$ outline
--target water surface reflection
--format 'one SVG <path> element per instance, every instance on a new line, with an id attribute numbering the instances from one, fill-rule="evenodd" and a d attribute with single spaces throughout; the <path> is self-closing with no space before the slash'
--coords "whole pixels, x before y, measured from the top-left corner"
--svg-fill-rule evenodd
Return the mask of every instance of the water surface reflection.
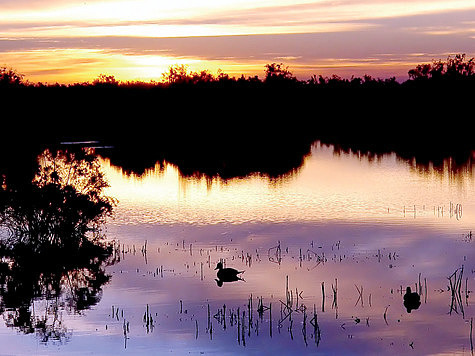
<path id="1" fill-rule="evenodd" d="M 108 160 L 104 160 L 104 169 L 111 183 L 109 194 L 118 198 L 123 208 L 119 212 L 116 221 L 126 223 L 214 223 L 218 222 L 239 223 L 254 221 L 263 222 L 350 220 L 355 222 L 372 220 L 390 223 L 427 220 L 427 222 L 440 221 L 461 224 L 465 221 L 473 221 L 475 208 L 470 198 L 474 192 L 473 166 L 468 166 L 455 177 L 450 169 L 428 168 L 422 174 L 393 154 L 369 161 L 360 155 L 335 152 L 332 147 L 315 145 L 311 155 L 305 159 L 301 171 L 297 174 L 279 179 L 270 179 L 258 175 L 224 180 L 217 177 L 210 179 L 182 176 L 174 165 L 158 165 L 139 176 L 122 174 L 122 170 L 111 165 Z M 133 208 L 140 204 L 139 211 Z M 120 212 L 127 212 L 125 217 Z"/>
<path id="2" fill-rule="evenodd" d="M 99 286 L 98 298 L 91 297 L 91 310 L 79 317 L 75 313 L 63 314 L 62 323 L 74 332 L 66 345 L 56 348 L 37 344 L 37 340 L 13 333 L 7 328 L 0 328 L 0 339 L 10 341 L 10 349 L 17 353 L 45 352 L 51 354 L 84 354 L 92 351 L 98 354 L 144 354 L 173 352 L 177 353 L 274 354 L 471 354 L 471 321 L 473 317 L 474 254 L 472 233 L 475 222 L 475 186 L 471 167 L 453 174 L 451 170 L 428 168 L 421 173 L 393 154 L 369 160 L 363 155 L 341 152 L 337 155 L 332 147 L 315 145 L 296 174 L 280 179 L 256 174 L 239 178 L 210 177 L 182 175 L 175 165 L 160 163 L 140 175 L 126 174 L 107 159 L 100 160 L 100 170 L 110 186 L 102 191 L 118 200 L 113 217 L 106 222 L 107 237 L 117 239 L 111 252 L 117 263 L 109 265 L 106 259 L 94 259 L 109 278 Z M 243 280 L 219 285 L 216 267 L 219 262 L 243 272 Z M 419 296 L 419 301 L 410 298 L 408 287 Z M 100 282 L 102 277 L 98 275 L 87 280 Z M 27 305 L 26 310 L 31 313 L 34 304 Z"/>
<path id="3" fill-rule="evenodd" d="M 126 175 L 104 159 L 104 169 L 111 183 L 110 194 L 119 197 L 120 203 L 114 222 L 108 228 L 121 238 L 125 254 L 112 286 L 122 293 L 121 303 L 128 311 L 140 313 L 147 304 L 164 321 L 147 340 L 140 332 L 129 337 L 152 350 L 157 342 L 164 350 L 242 352 L 259 354 L 264 349 L 270 353 L 289 354 L 301 353 L 404 354 L 415 352 L 422 354 L 465 353 L 470 351 L 470 319 L 474 312 L 471 294 L 474 265 L 471 231 L 474 223 L 474 187 L 472 166 L 454 172 L 449 166 L 427 166 L 422 170 L 393 154 L 368 159 L 365 155 L 336 151 L 331 147 L 316 145 L 297 174 L 280 179 L 269 179 L 256 174 L 243 178 L 226 179 L 183 176 L 174 165 L 158 165 L 140 176 Z M 245 282 L 216 286 L 214 266 L 221 260 L 239 270 L 245 270 Z M 419 295 L 420 304 L 404 301 L 408 286 Z M 146 239 L 149 251 L 146 260 L 142 254 L 133 254 L 136 245 L 142 247 Z M 451 288 L 448 277 L 455 272 L 458 277 L 460 289 Z"/>

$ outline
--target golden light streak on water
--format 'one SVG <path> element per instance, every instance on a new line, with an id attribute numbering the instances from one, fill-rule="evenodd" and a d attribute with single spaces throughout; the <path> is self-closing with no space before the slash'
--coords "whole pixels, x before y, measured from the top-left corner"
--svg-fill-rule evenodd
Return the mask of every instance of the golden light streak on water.
<path id="1" fill-rule="evenodd" d="M 150 222 L 173 222 L 216 223 L 224 221 L 234 223 L 253 221 L 282 222 L 291 221 L 323 221 L 332 220 L 360 222 L 374 220 L 390 223 L 411 221 L 428 223 L 469 224 L 475 222 L 475 207 L 469 198 L 475 194 L 474 175 L 468 172 L 455 179 L 448 169 L 442 172 L 431 169 L 422 173 L 391 155 L 372 161 L 352 155 L 333 156 L 332 149 L 319 146 L 314 148 L 313 155 L 306 160 L 303 168 L 298 174 L 277 183 L 259 175 L 226 181 L 216 178 L 212 180 L 182 177 L 176 167 L 168 164 L 162 167 L 158 165 L 141 176 L 127 176 L 107 161 L 103 161 L 103 166 L 111 185 L 109 194 L 117 197 L 132 215 L 145 217 Z"/>

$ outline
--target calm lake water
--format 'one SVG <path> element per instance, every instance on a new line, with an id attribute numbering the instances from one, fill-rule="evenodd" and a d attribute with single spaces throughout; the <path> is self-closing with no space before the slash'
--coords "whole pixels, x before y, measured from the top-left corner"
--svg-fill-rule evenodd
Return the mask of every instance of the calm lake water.
<path id="1" fill-rule="evenodd" d="M 467 166 L 454 171 L 449 160 L 442 168 L 425 167 L 399 160 L 394 154 L 371 160 L 354 154 L 335 154 L 333 148 L 316 143 L 300 170 L 279 179 L 270 179 L 256 175 L 228 180 L 182 177 L 175 166 L 158 164 L 140 176 L 128 175 L 104 158 L 99 160 L 109 186 L 105 192 L 118 200 L 113 216 L 106 221 L 106 239 L 115 241 L 115 262 L 104 269 L 112 277 L 102 288 L 100 299 L 94 306 L 79 311 L 69 305 L 66 298 L 36 298 L 30 307 L 31 315 L 45 315 L 51 334 L 47 341 L 37 332 L 26 333 L 11 323 L 5 310 L 0 328 L 0 354 L 81 354 L 221 354 L 291 355 L 302 354 L 322 354 L 473 355 L 471 328 L 474 314 L 475 252 L 472 233 L 475 229 L 475 192 L 474 167 Z M 240 281 L 217 284 L 215 266 L 220 262 L 244 272 Z M 407 286 L 421 297 L 409 314 L 403 301 Z"/>

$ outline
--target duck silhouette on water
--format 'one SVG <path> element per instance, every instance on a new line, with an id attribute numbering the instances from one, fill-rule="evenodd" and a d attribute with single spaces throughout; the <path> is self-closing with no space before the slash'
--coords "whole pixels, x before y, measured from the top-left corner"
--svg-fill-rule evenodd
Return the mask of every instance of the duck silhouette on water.
<path id="1" fill-rule="evenodd" d="M 222 262 L 219 262 L 214 270 L 218 270 L 217 275 L 217 279 L 214 280 L 217 282 L 218 287 L 222 287 L 224 281 L 225 282 L 234 282 L 240 280 L 245 281 L 239 275 L 245 272 L 243 271 L 239 271 L 233 268 L 223 268 L 223 266 Z"/>
<path id="2" fill-rule="evenodd" d="M 406 291 L 406 292 L 403 298 L 404 299 L 404 303 L 403 303 L 406 308 L 408 313 L 411 313 L 411 310 L 415 310 L 418 309 L 421 304 L 420 297 L 418 293 L 416 292 L 411 292 L 411 288 L 407 286 Z"/>

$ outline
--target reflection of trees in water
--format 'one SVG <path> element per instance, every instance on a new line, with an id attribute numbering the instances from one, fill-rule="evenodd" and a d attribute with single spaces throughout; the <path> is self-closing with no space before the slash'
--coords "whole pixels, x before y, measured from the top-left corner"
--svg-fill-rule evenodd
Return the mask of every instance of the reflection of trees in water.
<path id="1" fill-rule="evenodd" d="M 86 238 L 96 240 L 100 238 L 100 227 L 107 216 L 111 214 L 114 203 L 112 199 L 102 195 L 103 190 L 107 185 L 95 156 L 90 152 L 80 150 L 75 152 L 57 152 L 45 151 L 40 158 L 41 163 L 34 181 L 29 186 L 13 187 L 5 186 L 0 193 L 0 222 L 2 226 L 7 228 L 9 232 L 9 238 L 2 242 L 13 246 L 18 245 L 26 245 L 30 248 L 37 250 L 47 247 L 73 247 L 80 246 Z"/>
<path id="2" fill-rule="evenodd" d="M 80 150 L 74 152 L 46 151 L 41 155 L 37 173 L 32 183 L 18 185 L 5 179 L 0 191 L 0 223 L 6 233 L 0 239 L 0 311 L 7 326 L 16 328 L 25 333 L 36 333 L 42 342 L 53 340 L 61 342 L 69 340 L 70 333 L 62 321 L 62 311 L 78 313 L 98 303 L 102 295 L 102 286 L 110 280 L 104 269 L 106 265 L 114 262 L 112 258 L 112 247 L 102 241 L 101 225 L 112 212 L 114 201 L 103 195 L 103 189 L 107 186 L 96 158 L 91 152 Z"/>
<path id="3" fill-rule="evenodd" d="M 386 146 L 375 143 L 370 145 L 354 142 L 350 143 L 345 143 L 333 144 L 333 148 L 335 155 L 340 155 L 344 154 L 357 156 L 360 159 L 364 159 L 370 162 L 376 162 L 386 155 L 393 153 L 396 154 L 398 161 L 404 162 L 413 171 L 423 175 L 436 174 L 440 176 L 446 175 L 451 179 L 461 180 L 465 176 L 472 176 L 475 165 L 475 152 L 470 148 L 451 151 L 438 151 L 429 146 L 430 151 L 422 150 L 410 150 L 406 151 L 395 148 L 390 150 Z M 324 145 L 332 145 L 331 143 L 325 141 Z"/>
<path id="4" fill-rule="evenodd" d="M 25 333 L 36 333 L 43 342 L 50 340 L 63 341 L 70 333 L 62 323 L 62 311 L 67 310 L 68 312 L 79 313 L 98 303 L 102 296 L 102 286 L 110 280 L 110 276 L 105 273 L 104 267 L 111 262 L 110 256 L 111 251 L 104 246 L 96 246 L 96 251 L 79 250 L 75 256 L 68 255 L 61 257 L 45 254 L 35 257 L 23 255 L 19 253 L 2 254 L 3 261 L 0 267 L 0 310 L 7 326 L 16 328 Z"/>
<path id="5" fill-rule="evenodd" d="M 148 170 L 154 168 L 158 162 L 162 168 L 167 164 L 171 164 L 177 168 L 181 176 L 196 178 L 219 178 L 225 180 L 245 177 L 251 175 L 259 175 L 272 180 L 276 180 L 294 175 L 301 169 L 307 156 L 311 153 L 313 139 L 305 135 L 292 135 L 288 137 L 271 129 L 266 133 L 265 129 L 253 126 L 252 131 L 248 132 L 243 128 L 233 128 L 233 132 L 205 132 L 196 130 L 196 135 L 187 136 L 178 130 L 167 132 L 167 137 L 162 138 L 158 141 L 150 139 L 138 142 L 132 139 L 127 139 L 114 141 L 114 149 L 103 152 L 104 157 L 108 158 L 112 165 L 121 167 L 125 173 L 130 174 L 142 175 Z"/>
<path id="6" fill-rule="evenodd" d="M 241 128 L 241 134 L 234 132 L 228 135 L 206 134 L 197 133 L 195 137 L 181 137 L 179 130 L 158 141 L 152 139 L 140 141 L 131 139 L 114 141 L 114 150 L 106 150 L 100 153 L 113 165 L 121 168 L 124 173 L 140 176 L 158 167 L 162 170 L 168 164 L 176 167 L 182 177 L 212 180 L 218 178 L 225 181 L 230 179 L 258 175 L 275 182 L 298 174 L 315 145 L 332 146 L 336 155 L 350 154 L 370 162 L 378 162 L 386 155 L 395 154 L 398 160 L 409 166 L 411 170 L 424 175 L 430 174 L 447 175 L 454 180 L 473 173 L 475 152 L 467 141 L 450 144 L 452 139 L 445 139 L 444 144 L 438 146 L 430 142 L 430 134 L 426 137 L 413 137 L 409 139 L 387 140 L 387 136 L 380 137 L 370 131 L 363 135 L 356 134 L 348 136 L 340 135 L 319 138 L 309 129 L 310 135 L 289 132 L 289 137 L 275 133 L 260 136 L 256 133 L 247 133 Z"/>

